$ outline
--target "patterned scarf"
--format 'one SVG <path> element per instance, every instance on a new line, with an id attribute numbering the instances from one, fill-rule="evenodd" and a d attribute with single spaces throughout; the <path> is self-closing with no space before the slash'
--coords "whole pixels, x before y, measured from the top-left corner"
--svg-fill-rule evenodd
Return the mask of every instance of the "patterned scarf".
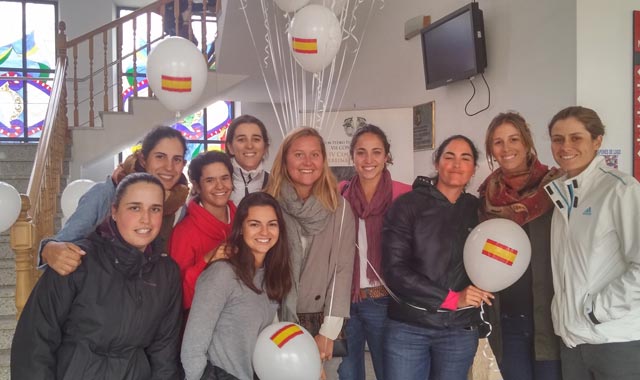
<path id="1" fill-rule="evenodd" d="M 551 201 L 543 189 L 546 184 L 561 175 L 561 171 L 555 168 L 550 169 L 545 165 L 541 164 L 536 157 L 526 171 L 509 175 L 504 174 L 500 168 L 494 171 L 484 182 L 478 190 L 481 200 L 479 213 L 481 221 L 494 218 L 504 218 L 512 220 L 522 226 L 544 214 L 553 207 Z"/>
<path id="2" fill-rule="evenodd" d="M 345 194 L 345 198 L 349 201 L 354 214 L 360 219 L 364 219 L 367 236 L 367 259 L 375 269 L 376 272 L 381 273 L 381 244 L 383 217 L 392 202 L 393 193 L 391 176 L 389 171 L 385 168 L 382 174 L 373 196 L 370 202 L 366 200 L 359 176 L 355 175 L 351 180 L 348 186 L 348 190 Z M 360 263 L 359 254 L 355 255 L 352 289 L 352 302 L 359 302 L 360 277 Z M 371 281 L 380 282 L 371 266 L 367 265 L 366 277 Z M 356 220 L 356 236 L 358 236 L 359 224 Z"/>
<path id="3" fill-rule="evenodd" d="M 324 230 L 331 214 L 329 210 L 325 209 L 321 202 L 312 195 L 305 201 L 300 200 L 294 188 L 290 183 L 285 181 L 282 186 L 281 191 L 281 196 L 279 201 L 283 211 L 291 257 L 292 273 L 294 281 L 294 285 L 285 299 L 282 318 L 286 321 L 297 321 L 297 289 L 303 267 L 310 248 L 311 243 L 304 250 L 302 244 L 302 236 L 311 239 L 316 235 Z"/>

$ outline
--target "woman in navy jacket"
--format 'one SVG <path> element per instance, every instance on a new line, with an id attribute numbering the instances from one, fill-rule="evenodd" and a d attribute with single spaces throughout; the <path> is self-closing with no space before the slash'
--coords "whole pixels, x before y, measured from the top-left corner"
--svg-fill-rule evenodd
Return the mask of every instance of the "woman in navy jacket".
<path id="1" fill-rule="evenodd" d="M 399 197 L 390 208 L 383 221 L 383 266 L 386 281 L 395 299 L 389 304 L 389 320 L 385 334 L 384 373 L 386 379 L 421 380 L 430 379 L 465 380 L 477 348 L 480 317 L 478 308 L 482 302 L 490 304 L 491 294 L 472 286 L 463 265 L 463 247 L 468 234 L 477 223 L 478 199 L 464 191 L 475 170 L 478 153 L 473 143 L 466 137 L 459 135 L 446 139 L 433 154 L 437 172 L 435 178 L 417 177 L 412 191 Z"/>
<path id="2" fill-rule="evenodd" d="M 106 380 L 125 379 L 177 379 L 178 341 L 180 328 L 181 296 L 180 276 L 178 266 L 153 243 L 162 225 L 164 192 L 161 182 L 148 173 L 135 173 L 124 178 L 117 188 L 111 215 L 89 238 L 78 243 L 88 254 L 75 272 L 63 277 L 48 267 L 38 282 L 26 304 L 16 329 L 11 352 L 11 379 L 102 379 Z"/>

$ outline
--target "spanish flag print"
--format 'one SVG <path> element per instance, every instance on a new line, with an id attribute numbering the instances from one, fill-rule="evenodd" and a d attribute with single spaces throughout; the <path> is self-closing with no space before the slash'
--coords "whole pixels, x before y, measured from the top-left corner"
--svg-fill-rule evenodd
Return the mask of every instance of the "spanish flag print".
<path id="1" fill-rule="evenodd" d="M 192 77 L 178 77 L 165 75 L 161 75 L 161 85 L 162 89 L 166 91 L 177 92 L 191 92 L 192 86 Z"/>
<path id="2" fill-rule="evenodd" d="M 274 333 L 270 338 L 280 349 L 288 342 L 295 337 L 304 333 L 296 324 L 288 324 L 283 327 Z"/>
<path id="3" fill-rule="evenodd" d="M 293 51 L 298 53 L 305 54 L 318 54 L 318 48 L 317 39 L 308 39 L 292 37 L 292 47 Z"/>
<path id="4" fill-rule="evenodd" d="M 482 253 L 483 254 L 494 259 L 511 266 L 515 260 L 518 252 L 517 250 L 502 244 L 490 239 L 487 239 L 483 248 Z"/>

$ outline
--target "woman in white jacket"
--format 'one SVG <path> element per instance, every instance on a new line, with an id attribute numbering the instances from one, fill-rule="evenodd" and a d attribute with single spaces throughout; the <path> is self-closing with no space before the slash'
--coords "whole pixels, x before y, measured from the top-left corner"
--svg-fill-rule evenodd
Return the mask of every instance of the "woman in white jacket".
<path id="1" fill-rule="evenodd" d="M 555 332 L 562 338 L 561 356 L 563 380 L 627 380 L 640 378 L 640 238 L 640 184 L 631 176 L 607 166 L 603 157 L 597 156 L 604 134 L 604 126 L 595 111 L 574 105 L 555 114 L 549 125 L 552 152 L 556 161 L 567 174 L 546 185 L 545 189 L 555 204 L 551 230 L 551 249 L 555 296 L 551 306 Z"/>

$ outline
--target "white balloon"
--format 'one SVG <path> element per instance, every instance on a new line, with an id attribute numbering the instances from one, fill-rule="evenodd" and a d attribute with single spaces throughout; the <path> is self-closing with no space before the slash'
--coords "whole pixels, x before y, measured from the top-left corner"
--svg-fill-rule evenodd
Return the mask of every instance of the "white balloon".
<path id="1" fill-rule="evenodd" d="M 303 327 L 294 323 L 286 322 L 280 322 L 268 326 L 259 334 L 253 355 L 253 362 L 254 370 L 261 380 L 315 380 L 320 378 L 321 370 L 320 354 L 314 339 Z"/>
<path id="2" fill-rule="evenodd" d="M 286 12 L 294 12 L 299 9 L 308 4 L 310 0 L 274 0 L 274 1 L 278 6 L 281 9 Z"/>
<path id="3" fill-rule="evenodd" d="M 493 292 L 503 290 L 518 280 L 526 270 L 529 264 L 531 256 L 531 247 L 529 239 L 524 230 L 516 223 L 507 219 L 491 219 L 481 223 L 472 230 L 465 243 L 463 255 L 466 272 L 474 285 L 483 290 Z"/>
<path id="4" fill-rule="evenodd" d="M 61 207 L 63 214 L 66 218 L 70 217 L 75 211 L 77 207 L 79 199 L 93 186 L 96 185 L 94 181 L 86 179 L 78 179 L 68 184 L 64 190 L 61 197 Z"/>
<path id="5" fill-rule="evenodd" d="M 170 37 L 163 40 L 151 50 L 147 62 L 147 78 L 150 86 L 157 97 L 166 108 L 175 112 L 181 112 L 194 105 L 205 89 L 207 77 L 207 65 L 201 53 L 193 43 L 181 37 Z"/>
<path id="6" fill-rule="evenodd" d="M 4 182 L 0 182 L 0 232 L 7 230 L 14 224 L 20 214 L 21 206 L 21 197 L 17 190 L 11 185 Z"/>
<path id="7" fill-rule="evenodd" d="M 314 73 L 321 71 L 331 63 L 339 50 L 342 38 L 340 23 L 335 14 L 329 9 L 320 5 L 308 5 L 297 12 L 292 19 L 288 34 L 288 40 L 292 54 L 297 62 L 307 71 Z"/>
<path id="8" fill-rule="evenodd" d="M 324 6 L 330 9 L 338 16 L 341 14 L 344 9 L 347 2 L 347 0 L 311 0 L 309 4 L 315 4 Z"/>

